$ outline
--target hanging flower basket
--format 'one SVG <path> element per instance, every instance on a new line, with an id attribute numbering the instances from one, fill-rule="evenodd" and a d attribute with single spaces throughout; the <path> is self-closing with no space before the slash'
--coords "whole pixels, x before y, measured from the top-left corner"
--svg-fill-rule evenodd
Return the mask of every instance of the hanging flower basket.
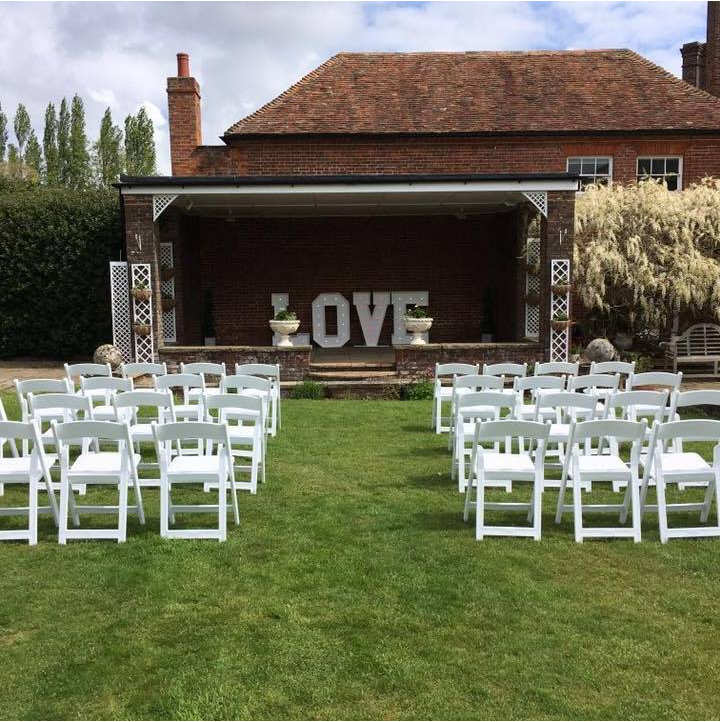
<path id="1" fill-rule="evenodd" d="M 540 275 L 540 264 L 537 262 L 526 262 L 525 267 L 528 275 L 536 276 Z"/>
<path id="2" fill-rule="evenodd" d="M 533 291 L 526 293 L 525 300 L 528 306 L 535 306 L 539 305 L 540 297 L 539 293 L 536 291 Z"/>
<path id="3" fill-rule="evenodd" d="M 553 293 L 558 296 L 567 296 L 571 289 L 570 284 L 554 284 L 552 288 Z"/>
<path id="4" fill-rule="evenodd" d="M 151 297 L 151 289 L 144 287 L 135 287 L 131 289 L 131 294 L 136 301 L 145 302 L 149 301 Z"/>
<path id="5" fill-rule="evenodd" d="M 176 303 L 174 298 L 165 294 L 162 298 L 161 303 L 163 311 L 166 312 L 172 310 L 175 306 Z"/>
<path id="6" fill-rule="evenodd" d="M 558 320 L 552 319 L 551 324 L 553 330 L 558 331 L 562 331 L 566 330 L 570 328 L 573 322 L 569 320 Z"/>
<path id="7" fill-rule="evenodd" d="M 133 329 L 136 335 L 141 336 L 149 336 L 151 332 L 151 327 L 149 324 L 133 323 Z"/>
<path id="8" fill-rule="evenodd" d="M 165 282 L 170 280 L 174 277 L 175 273 L 175 268 L 167 266 L 161 266 L 160 272 L 161 280 Z"/>

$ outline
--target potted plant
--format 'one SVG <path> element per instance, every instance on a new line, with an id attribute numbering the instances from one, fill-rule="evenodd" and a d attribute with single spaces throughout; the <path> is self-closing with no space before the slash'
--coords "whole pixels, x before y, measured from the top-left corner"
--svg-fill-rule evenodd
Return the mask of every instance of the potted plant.
<path id="1" fill-rule="evenodd" d="M 216 346 L 215 320 L 214 315 L 214 308 L 212 292 L 208 289 L 205 293 L 205 301 L 203 311 L 203 322 L 202 326 L 204 339 L 204 345 L 209 346 Z"/>
<path id="2" fill-rule="evenodd" d="M 571 289 L 571 284 L 555 284 L 551 287 L 554 294 L 558 296 L 567 296 Z"/>
<path id="3" fill-rule="evenodd" d="M 161 265 L 160 270 L 161 281 L 167 281 L 171 280 L 174 276 L 175 271 L 174 268 L 167 265 Z"/>
<path id="4" fill-rule="evenodd" d="M 552 328 L 556 331 L 560 331 L 568 329 L 572 323 L 564 312 L 557 312 L 552 318 L 551 322 Z"/>
<path id="5" fill-rule="evenodd" d="M 528 306 L 538 306 L 540 301 L 540 295 L 538 291 L 528 291 L 525 296 L 525 300 Z"/>
<path id="6" fill-rule="evenodd" d="M 133 329 L 136 335 L 141 336 L 149 336 L 151 332 L 151 328 L 150 324 L 141 323 L 135 322 L 133 325 Z"/>
<path id="7" fill-rule="evenodd" d="M 151 297 L 151 289 L 143 282 L 138 282 L 131 290 L 131 294 L 136 301 L 140 301 L 145 302 L 149 301 Z"/>
<path id="8" fill-rule="evenodd" d="M 528 260 L 525 265 L 526 271 L 528 275 L 536 276 L 540 275 L 540 264 L 539 260 L 532 261 Z"/>
<path id="9" fill-rule="evenodd" d="M 300 323 L 295 312 L 288 309 L 282 309 L 268 322 L 272 331 L 278 334 L 280 338 L 277 346 L 283 348 L 292 347 L 293 345 L 290 335 L 296 333 L 299 327 Z"/>
<path id="10" fill-rule="evenodd" d="M 163 294 L 161 301 L 162 309 L 166 312 L 172 310 L 175 306 L 175 299 L 171 295 L 167 294 Z"/>
<path id="11" fill-rule="evenodd" d="M 427 343 L 421 335 L 430 329 L 434 319 L 428 315 L 428 309 L 417 305 L 412 308 L 405 309 L 404 322 L 406 331 L 412 335 L 410 345 L 423 345 Z"/>

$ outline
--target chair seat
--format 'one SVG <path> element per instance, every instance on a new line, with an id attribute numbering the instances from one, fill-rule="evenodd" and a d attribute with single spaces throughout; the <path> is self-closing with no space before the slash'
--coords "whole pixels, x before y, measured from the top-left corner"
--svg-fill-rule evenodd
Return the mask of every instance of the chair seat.
<path id="1" fill-rule="evenodd" d="M 70 467 L 70 474 L 85 474 L 90 475 L 94 474 L 105 475 L 119 474 L 121 470 L 122 454 L 119 452 L 85 452 L 80 454 Z M 134 463 L 139 463 L 141 458 L 139 454 L 133 453 Z"/>
<path id="2" fill-rule="evenodd" d="M 663 453 L 660 457 L 664 474 L 708 472 L 712 472 L 712 468 L 700 455 L 694 452 L 683 452 L 679 453 Z"/>
<path id="3" fill-rule="evenodd" d="M 151 424 L 143 423 L 139 423 L 130 426 L 131 440 L 140 442 L 147 441 L 155 441 L 152 433 Z"/>
<path id="4" fill-rule="evenodd" d="M 599 456 L 595 455 L 591 456 L 581 455 L 578 460 L 578 467 L 581 474 L 620 474 L 625 475 L 629 474 L 629 470 L 626 464 L 618 456 Z"/>
<path id="5" fill-rule="evenodd" d="M 25 456 L 23 457 L 12 457 L 0 458 L 0 483 L 8 483 L 9 479 L 4 477 L 17 477 L 18 481 L 24 480 L 19 477 L 26 477 L 30 473 L 31 463 L 31 456 Z M 53 455 L 45 455 L 48 469 L 52 467 L 57 461 L 57 456 Z"/>
<path id="6" fill-rule="evenodd" d="M 570 428 L 570 424 L 551 424 L 549 434 L 549 441 L 565 441 L 568 439 Z"/>
<path id="7" fill-rule="evenodd" d="M 168 474 L 200 474 L 205 475 L 212 474 L 217 475 L 220 470 L 221 459 L 219 456 L 207 455 L 191 456 L 184 455 L 173 458 L 169 465 Z"/>
<path id="8" fill-rule="evenodd" d="M 228 435 L 231 443 L 235 440 L 243 440 L 252 441 L 255 437 L 256 433 L 253 426 L 245 425 L 242 426 L 238 425 L 228 425 Z"/>
<path id="9" fill-rule="evenodd" d="M 495 452 L 484 452 L 481 454 L 484 468 L 486 474 L 490 475 L 497 472 L 516 472 L 524 474 L 534 474 L 535 468 L 533 461 L 525 454 L 511 454 Z"/>

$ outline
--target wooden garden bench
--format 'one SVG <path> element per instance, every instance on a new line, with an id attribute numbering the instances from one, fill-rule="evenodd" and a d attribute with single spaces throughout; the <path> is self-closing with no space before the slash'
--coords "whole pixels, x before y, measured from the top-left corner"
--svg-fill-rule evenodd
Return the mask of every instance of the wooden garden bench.
<path id="1" fill-rule="evenodd" d="M 720 326 L 707 323 L 691 325 L 681 335 L 673 336 L 669 342 L 664 342 L 659 345 L 665 347 L 665 365 L 667 369 L 668 362 L 672 361 L 673 370 L 676 374 L 679 365 L 700 365 L 713 364 L 713 375 L 719 376 L 720 354 Z"/>

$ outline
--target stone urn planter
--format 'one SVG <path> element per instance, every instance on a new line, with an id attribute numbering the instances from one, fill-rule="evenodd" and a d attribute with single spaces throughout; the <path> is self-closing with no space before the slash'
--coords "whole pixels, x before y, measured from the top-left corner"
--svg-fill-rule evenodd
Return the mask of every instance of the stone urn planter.
<path id="1" fill-rule="evenodd" d="M 422 338 L 422 334 L 428 331 L 431 327 L 434 319 L 429 317 L 417 317 L 405 316 L 404 321 L 405 327 L 407 332 L 413 336 L 410 342 L 411 345 L 425 345 L 426 341 Z"/>
<path id="2" fill-rule="evenodd" d="M 293 345 L 290 335 L 296 333 L 300 324 L 300 320 L 282 320 L 270 319 L 269 324 L 271 329 L 280 336 L 278 347 L 284 347 L 282 348 L 292 347 Z"/>

